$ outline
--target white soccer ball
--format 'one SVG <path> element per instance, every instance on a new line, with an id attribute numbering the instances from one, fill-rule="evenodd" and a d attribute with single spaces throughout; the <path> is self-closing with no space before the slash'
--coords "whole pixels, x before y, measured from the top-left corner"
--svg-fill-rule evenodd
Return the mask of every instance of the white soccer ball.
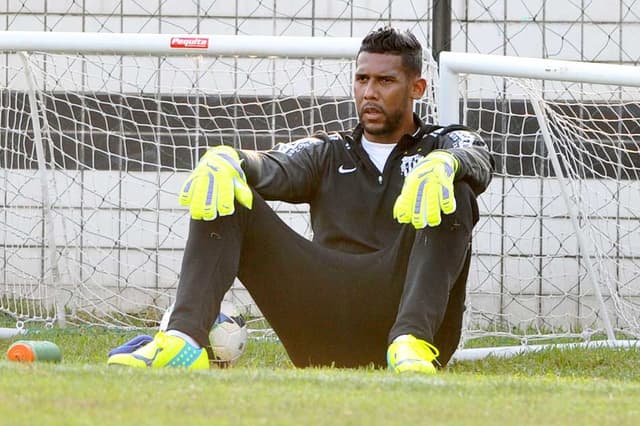
<path id="1" fill-rule="evenodd" d="M 229 366 L 239 359 L 245 350 L 248 338 L 248 332 L 245 320 L 233 303 L 224 300 L 221 304 L 220 312 L 210 331 L 209 336 L 213 353 L 215 357 L 211 362 L 223 366 Z M 167 330 L 169 319 L 173 310 L 174 304 L 172 303 L 165 311 L 160 321 L 159 330 L 163 332 Z"/>
<path id="2" fill-rule="evenodd" d="M 248 332 L 245 320 L 233 303 L 224 300 L 221 305 L 220 312 L 209 334 L 210 341 L 215 358 L 213 361 L 227 365 L 233 364 L 245 351 L 248 338 Z"/>

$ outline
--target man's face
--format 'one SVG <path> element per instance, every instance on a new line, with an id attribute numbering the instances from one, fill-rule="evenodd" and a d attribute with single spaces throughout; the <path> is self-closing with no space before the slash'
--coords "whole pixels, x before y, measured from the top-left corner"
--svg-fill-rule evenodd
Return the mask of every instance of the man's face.
<path id="1" fill-rule="evenodd" d="M 371 142 L 396 143 L 404 133 L 412 133 L 416 129 L 413 120 L 413 101 L 423 95 L 426 84 L 425 80 L 415 75 L 409 75 L 403 66 L 401 55 L 361 52 L 357 59 L 357 66 L 354 79 L 354 93 L 359 119 L 364 128 L 365 135 Z"/>

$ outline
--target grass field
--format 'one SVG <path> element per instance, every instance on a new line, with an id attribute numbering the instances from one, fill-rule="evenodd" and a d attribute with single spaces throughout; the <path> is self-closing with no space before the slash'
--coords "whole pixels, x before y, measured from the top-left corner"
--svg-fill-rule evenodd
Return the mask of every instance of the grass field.
<path id="1" fill-rule="evenodd" d="M 49 330 L 28 338 L 52 340 L 63 350 L 63 362 L 59 364 L 34 363 L 24 364 L 0 361 L 0 424 L 23 425 L 126 424 L 219 425 L 261 424 L 330 425 L 422 424 L 429 425 L 635 425 L 640 424 L 640 354 L 635 350 L 614 349 L 549 351 L 503 360 L 489 360 L 452 365 L 435 376 L 397 375 L 382 370 L 294 369 L 278 342 L 251 341 L 247 352 L 235 368 L 195 372 L 164 370 L 132 370 L 106 367 L 106 352 L 136 334 L 87 329 L 72 329 L 63 331 Z M 13 340 L 0 340 L 0 349 L 4 353 Z"/>

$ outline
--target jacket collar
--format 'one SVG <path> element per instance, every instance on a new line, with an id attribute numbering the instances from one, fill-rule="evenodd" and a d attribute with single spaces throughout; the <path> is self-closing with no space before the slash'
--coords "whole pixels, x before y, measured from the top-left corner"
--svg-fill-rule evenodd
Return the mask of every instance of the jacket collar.
<path id="1" fill-rule="evenodd" d="M 416 143 L 422 139 L 427 135 L 440 126 L 436 126 L 426 123 L 414 112 L 413 119 L 418 129 L 412 134 L 404 134 L 398 143 L 398 146 L 410 146 Z M 353 143 L 360 146 L 364 129 L 361 123 L 359 123 L 353 130 L 351 136 Z"/>

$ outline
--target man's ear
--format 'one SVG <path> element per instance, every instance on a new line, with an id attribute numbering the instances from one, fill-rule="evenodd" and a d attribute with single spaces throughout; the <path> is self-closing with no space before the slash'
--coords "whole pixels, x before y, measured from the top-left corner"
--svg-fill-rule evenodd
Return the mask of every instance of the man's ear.
<path id="1" fill-rule="evenodd" d="M 425 92 L 427 86 L 427 82 L 426 79 L 420 77 L 416 77 L 413 82 L 412 84 L 411 93 L 411 97 L 415 100 L 421 99 L 423 96 Z"/>

